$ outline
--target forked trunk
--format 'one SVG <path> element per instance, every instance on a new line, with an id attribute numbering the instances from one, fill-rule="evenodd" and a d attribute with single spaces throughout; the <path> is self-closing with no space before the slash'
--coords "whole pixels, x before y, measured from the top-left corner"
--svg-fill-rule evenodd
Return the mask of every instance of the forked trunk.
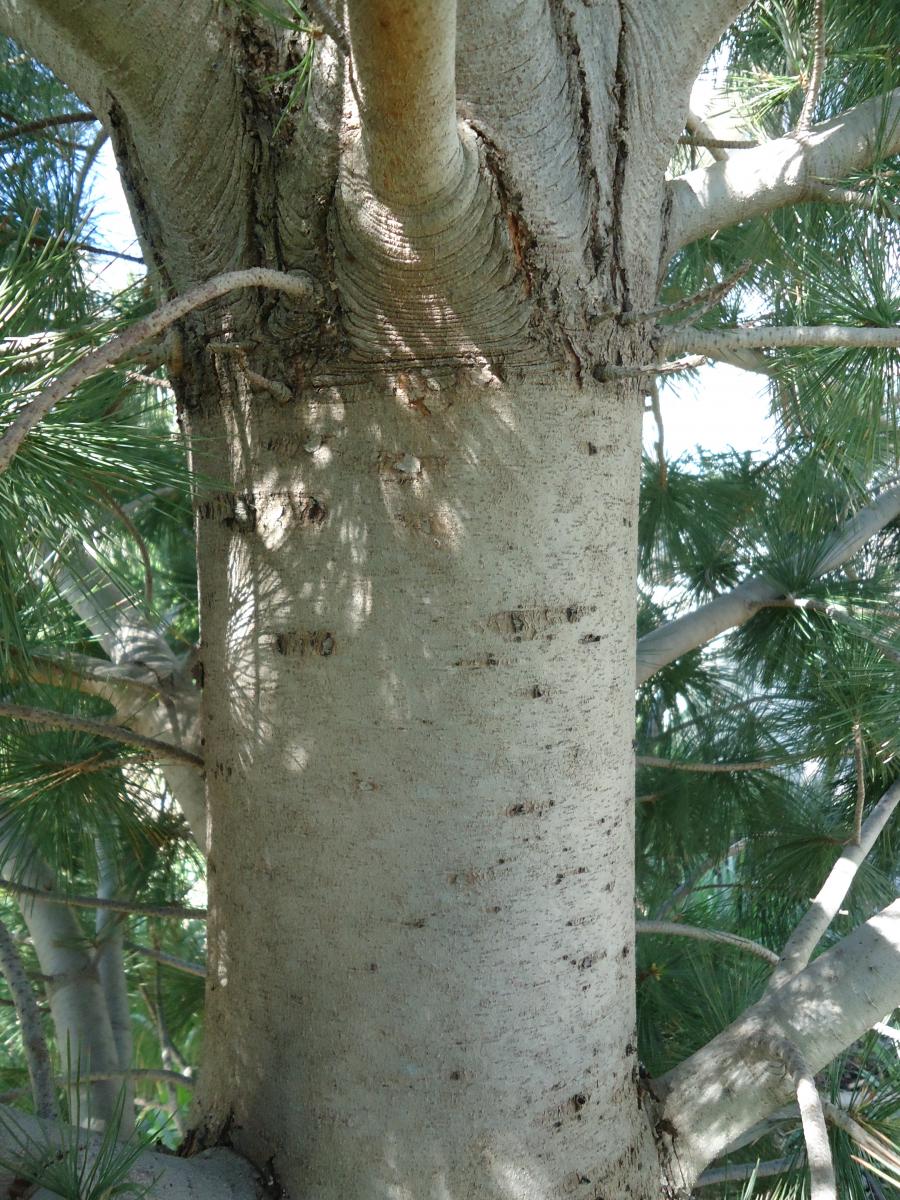
<path id="1" fill-rule="evenodd" d="M 208 1130 L 272 1170 L 291 1197 L 657 1196 L 659 1169 L 649 1123 L 638 1103 L 634 1028 L 632 695 L 634 680 L 634 586 L 640 409 L 634 390 L 580 387 L 547 366 L 510 367 L 505 381 L 474 361 L 469 368 L 387 371 L 362 367 L 312 379 L 293 405 L 252 401 L 225 381 L 219 417 L 194 422 L 206 469 L 228 465 L 229 487 L 198 504 L 210 812 L 210 983 L 201 1109 Z"/>

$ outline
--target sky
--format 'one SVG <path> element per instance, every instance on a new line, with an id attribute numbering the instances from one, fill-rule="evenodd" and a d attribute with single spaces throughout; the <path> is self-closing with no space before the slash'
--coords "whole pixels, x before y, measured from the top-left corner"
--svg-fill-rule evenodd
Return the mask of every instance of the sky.
<path id="1" fill-rule="evenodd" d="M 672 461 L 701 447 L 708 452 L 759 450 L 768 445 L 770 452 L 774 438 L 774 424 L 769 416 L 769 404 L 764 377 L 724 364 L 702 367 L 693 377 L 662 383 L 660 395 L 667 458 Z M 97 243 L 124 253 L 140 254 L 110 146 L 108 141 L 100 153 L 94 175 L 93 191 Z M 141 268 L 128 261 L 94 258 L 95 271 L 104 288 L 116 290 L 125 286 Z M 645 419 L 645 449 L 652 455 L 657 426 L 649 414 Z"/>

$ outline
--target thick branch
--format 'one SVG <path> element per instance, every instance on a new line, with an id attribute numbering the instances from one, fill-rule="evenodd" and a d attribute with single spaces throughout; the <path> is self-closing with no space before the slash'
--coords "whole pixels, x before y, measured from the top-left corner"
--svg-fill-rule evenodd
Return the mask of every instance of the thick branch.
<path id="1" fill-rule="evenodd" d="M 723 632 L 746 623 L 762 606 L 785 595 L 776 583 L 761 577 L 753 577 L 679 618 L 663 625 L 637 640 L 637 684 L 643 683 L 657 671 L 683 654 L 704 645 Z M 900 486 L 885 491 L 877 500 L 859 512 L 830 538 L 824 549 L 815 572 L 817 576 L 825 575 L 853 557 L 872 536 L 900 515 Z"/>
<path id="2" fill-rule="evenodd" d="M 663 1098 L 663 1117 L 674 1125 L 678 1164 L 683 1172 L 682 1186 L 689 1189 L 702 1169 L 745 1132 L 789 1099 L 793 1090 L 783 1071 L 760 1059 L 753 1042 L 761 1036 L 790 1040 L 813 1072 L 820 1070 L 892 1008 L 900 996 L 900 899 L 859 928 L 776 991 L 768 994 L 722 1033 L 655 1084 Z"/>
<path id="3" fill-rule="evenodd" d="M 734 947 L 756 956 L 771 964 L 778 963 L 778 955 L 760 944 L 749 939 L 723 931 L 713 930 L 683 924 L 675 921 L 641 920 L 636 923 L 636 934 L 652 934 L 680 936 Z"/>
<path id="4" fill-rule="evenodd" d="M 456 34 L 456 0 L 418 0 L 416 4 L 385 0 L 349 0 L 350 38 L 359 91 L 360 117 L 370 185 L 377 196 L 389 205 L 414 206 L 433 200 L 456 179 L 463 163 L 457 127 L 455 76 Z"/>
<path id="5" fill-rule="evenodd" d="M 892 155 L 900 151 L 900 88 L 882 96 L 875 97 L 808 131 L 800 131 L 676 178 L 669 185 L 672 206 L 668 245 L 669 254 L 687 244 L 721 229 L 766 213 L 785 205 L 817 198 L 810 186 L 839 180 L 870 165 L 877 154 Z"/>
<path id="6" fill-rule="evenodd" d="M 770 980 L 769 988 L 777 988 L 805 967 L 816 947 L 840 909 L 860 865 L 870 852 L 900 800 L 900 780 L 889 788 L 862 826 L 859 840 L 848 845 L 834 866 L 806 914 L 799 923 L 783 949 L 779 962 Z"/>
<path id="7" fill-rule="evenodd" d="M 0 716 L 36 725 L 83 732 L 127 745 L 134 745 L 160 758 L 180 761 L 196 767 L 203 767 L 203 759 L 189 751 L 154 738 L 146 737 L 122 726 L 112 725 L 100 719 L 82 717 L 26 706 L 0 703 Z"/>
<path id="8" fill-rule="evenodd" d="M 255 1173 L 250 1165 L 228 1149 L 218 1148 L 189 1158 L 151 1150 L 141 1154 L 129 1176 L 136 1194 L 153 1196 L 162 1200 L 253 1200 L 259 1194 Z M 76 1140 L 84 1151 L 83 1174 L 89 1171 L 101 1146 L 101 1135 L 65 1129 L 52 1122 L 43 1121 L 11 1108 L 1 1108 L 0 1113 L 0 1156 L 9 1161 L 16 1161 L 18 1143 L 27 1138 L 39 1145 L 51 1145 L 68 1152 Z M 4 1194 L 12 1181 L 6 1172 L 0 1175 L 0 1190 Z"/>
<path id="9" fill-rule="evenodd" d="M 681 330 L 663 339 L 662 347 L 665 352 L 698 354 L 710 357 L 721 357 L 721 353 L 745 350 L 825 348 L 884 349 L 900 346 L 900 326 L 880 327 L 856 327 L 835 325 L 797 326 L 749 327 L 709 331 L 690 328 Z"/>
<path id="10" fill-rule="evenodd" d="M 764 1036 L 758 1040 L 766 1051 L 777 1056 L 783 1064 L 795 1087 L 810 1170 L 811 1200 L 837 1200 L 836 1180 L 822 1105 L 815 1082 L 814 1074 L 794 1043 L 785 1038 Z"/>
<path id="11" fill-rule="evenodd" d="M 222 274 L 212 278 L 161 306 L 97 349 L 83 356 L 23 409 L 8 427 L 0 440 L 0 472 L 6 470 L 26 437 L 61 399 L 88 379 L 125 358 L 141 344 L 160 333 L 192 311 L 234 290 L 251 287 L 273 289 L 301 299 L 310 299 L 314 285 L 308 276 L 298 272 L 290 274 L 263 268 L 250 268 Z"/>
<path id="12" fill-rule="evenodd" d="M 58 1115 L 50 1057 L 43 1032 L 40 1012 L 17 948 L 4 923 L 0 920 L 0 970 L 10 991 L 18 1018 L 34 1104 L 38 1116 L 53 1119 Z"/>

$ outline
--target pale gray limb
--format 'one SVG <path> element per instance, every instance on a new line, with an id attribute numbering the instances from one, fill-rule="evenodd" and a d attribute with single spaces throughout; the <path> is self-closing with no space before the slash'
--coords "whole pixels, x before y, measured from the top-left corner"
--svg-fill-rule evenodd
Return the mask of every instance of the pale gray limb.
<path id="1" fill-rule="evenodd" d="M 683 654 L 704 645 L 725 631 L 743 625 L 763 606 L 784 596 L 784 592 L 774 583 L 762 577 L 753 577 L 681 617 L 667 623 L 640 638 L 637 645 L 637 684 L 643 683 L 657 671 Z M 857 513 L 827 541 L 814 573 L 817 577 L 827 574 L 854 556 L 871 537 L 900 515 L 900 485 L 886 490 L 871 504 Z"/>
<path id="2" fill-rule="evenodd" d="M 132 941 L 126 941 L 125 945 L 127 949 L 174 969 L 201 978 L 205 978 L 207 973 L 205 965 L 189 961 L 152 947 L 148 947 Z"/>
<path id="3" fill-rule="evenodd" d="M 805 132 L 797 132 L 688 173 L 670 182 L 671 214 L 668 243 L 668 253 L 721 229 L 808 198 L 808 185 L 839 181 L 871 164 L 876 154 L 891 155 L 900 151 L 900 88 L 885 95 L 875 97 Z"/>
<path id="4" fill-rule="evenodd" d="M 824 0 L 814 0 L 814 14 L 813 61 L 809 80 L 807 85 L 802 108 L 797 124 L 797 131 L 805 132 L 812 126 L 815 109 L 819 99 L 824 71 L 826 53 L 824 9 Z"/>
<path id="5" fill-rule="evenodd" d="M 170 759 L 201 768 L 203 764 L 202 758 L 182 748 L 154 738 L 146 737 L 132 730 L 96 718 L 78 717 L 69 714 L 20 705 L 0 703 L 0 717 L 19 720 L 29 724 L 83 732 L 127 745 L 133 745 L 161 759 Z"/>
<path id="6" fill-rule="evenodd" d="M 76 908 L 105 909 L 116 912 L 185 920 L 191 919 L 206 920 L 207 914 L 206 909 L 174 905 L 157 905 L 122 899 L 114 899 L 95 896 L 70 895 L 3 879 L 0 882 L 0 889 L 22 897 L 31 897 L 45 904 Z"/>
<path id="7" fill-rule="evenodd" d="M 136 1195 L 152 1196 L 156 1200 L 254 1200 L 260 1193 L 256 1173 L 252 1166 L 225 1147 L 203 1151 L 188 1158 L 149 1149 L 140 1155 L 129 1177 Z M 73 1130 L 64 1130 L 55 1123 L 42 1120 L 6 1106 L 0 1112 L 0 1157 L 15 1161 L 20 1142 L 26 1139 L 39 1144 L 68 1148 L 76 1136 Z M 84 1158 L 85 1170 L 89 1170 L 100 1148 L 101 1135 L 84 1131 L 77 1136 Z M 0 1174 L 0 1194 L 13 1182 L 8 1171 Z"/>
<path id="8" fill-rule="evenodd" d="M 99 946 L 96 962 L 100 985 L 104 995 L 117 1052 L 118 1068 L 127 1072 L 131 1066 L 133 1054 L 131 1015 L 125 966 L 123 925 L 121 916 L 106 908 L 96 910 L 95 925 Z M 119 889 L 119 878 L 116 866 L 105 845 L 98 839 L 96 843 L 97 860 L 99 865 L 98 894 L 101 899 L 113 899 Z M 134 1128 L 134 1086 L 126 1075 L 121 1130 L 123 1138 L 130 1136 Z"/>
<path id="9" fill-rule="evenodd" d="M 855 327 L 838 325 L 798 326 L 772 327 L 760 326 L 715 330 L 685 328 L 669 333 L 663 330 L 661 348 L 667 353 L 677 352 L 717 357 L 723 352 L 750 350 L 804 349 L 811 348 L 888 349 L 900 347 L 900 326 L 880 327 Z"/>
<path id="10" fill-rule="evenodd" d="M 232 291 L 244 288 L 264 288 L 278 291 L 308 301 L 313 294 L 313 283 L 308 276 L 300 272 L 286 273 L 258 267 L 224 273 L 212 278 L 161 306 L 97 349 L 83 356 L 20 411 L 7 428 L 0 440 L 0 472 L 5 471 L 27 436 L 44 418 L 60 400 L 92 376 L 124 359 L 142 343 L 156 336 L 194 310 Z"/>
<path id="11" fill-rule="evenodd" d="M 335 43 L 346 56 L 350 57 L 350 47 L 343 29 L 335 16 L 331 11 L 326 0 L 305 0 L 306 7 L 315 15 L 322 29 Z"/>
<path id="12" fill-rule="evenodd" d="M 360 120 L 372 190 L 378 198 L 391 205 L 408 206 L 423 204 L 437 197 L 462 171 L 462 153 L 457 124 L 455 71 L 456 43 L 456 0 L 420 0 L 414 5 L 397 6 L 389 0 L 348 0 L 347 6 L 354 70 L 359 93 Z"/>
<path id="13" fill-rule="evenodd" d="M 900 800 L 900 781 L 896 781 L 887 791 L 871 812 L 861 828 L 859 839 L 847 845 L 832 869 L 808 911 L 797 926 L 783 949 L 769 983 L 769 990 L 777 989 L 806 966 L 813 952 L 839 910 L 861 864 L 870 852 Z"/>
<path id="14" fill-rule="evenodd" d="M 636 934 L 653 934 L 679 936 L 719 944 L 731 946 L 756 956 L 773 965 L 779 961 L 779 956 L 774 952 L 754 941 L 725 931 L 712 930 L 671 921 L 655 920 L 639 920 L 636 924 Z"/>
<path id="15" fill-rule="evenodd" d="M 23 847 L 24 865 L 17 866 L 15 858 L 7 857 L 4 869 L 18 876 L 19 883 L 0 880 L 0 888 L 16 895 L 37 956 L 51 1011 L 57 1046 L 65 1048 L 73 1069 L 82 1073 L 111 1070 L 117 1066 L 116 1048 L 104 994 L 100 986 L 96 965 L 83 945 L 83 932 L 73 913 L 65 907 L 46 902 L 55 882 L 53 875 L 37 854 Z M 117 1089 L 106 1082 L 78 1086 L 82 1092 L 83 1111 L 89 1111 L 93 1120 L 108 1121 L 116 1115 Z"/>
<path id="16" fill-rule="evenodd" d="M 797 1046 L 789 1038 L 761 1034 L 754 1040 L 766 1053 L 776 1056 L 783 1064 L 795 1087 L 810 1171 L 811 1200 L 837 1200 L 837 1185 L 822 1104 L 815 1081 L 814 1074 Z"/>
<path id="17" fill-rule="evenodd" d="M 0 969 L 10 991 L 19 1023 L 34 1105 L 37 1116 L 54 1119 L 58 1114 L 51 1061 L 43 1031 L 40 1012 L 17 947 L 4 923 L 0 920 Z"/>
<path id="18" fill-rule="evenodd" d="M 752 1039 L 762 1034 L 792 1041 L 812 1072 L 818 1071 L 861 1036 L 895 1004 L 900 990 L 900 899 L 861 926 L 776 990 L 768 993 L 710 1042 L 653 1084 L 663 1101 L 662 1116 L 675 1127 L 678 1167 L 682 1174 L 681 1185 L 688 1191 L 702 1170 L 748 1130 L 791 1098 L 794 1090 L 781 1070 L 774 1070 L 751 1050 Z"/>

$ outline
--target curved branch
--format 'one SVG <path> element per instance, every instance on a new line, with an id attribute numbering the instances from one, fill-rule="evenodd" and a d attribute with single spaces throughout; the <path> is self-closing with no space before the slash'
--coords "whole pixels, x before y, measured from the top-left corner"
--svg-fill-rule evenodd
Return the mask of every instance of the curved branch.
<path id="1" fill-rule="evenodd" d="M 757 1037 L 784 1038 L 793 1043 L 813 1073 L 819 1070 L 893 1008 L 900 993 L 900 899 L 861 926 L 777 990 L 768 994 L 713 1040 L 653 1084 L 663 1098 L 663 1118 L 673 1123 L 679 1168 L 688 1191 L 703 1168 L 745 1132 L 792 1097 L 793 1088 L 782 1073 L 761 1062 L 751 1046 Z"/>
<path id="2" fill-rule="evenodd" d="M 834 325 L 799 326 L 749 327 L 710 331 L 688 328 L 663 337 L 662 347 L 666 352 L 698 354 L 710 357 L 720 357 L 722 353 L 745 350 L 827 348 L 876 349 L 894 348 L 900 346 L 900 326 L 860 327 Z"/>
<path id="3" fill-rule="evenodd" d="M 124 727 L 110 724 L 100 719 L 80 717 L 48 710 L 19 705 L 0 703 L 0 716 L 46 727 L 79 731 L 123 744 L 136 746 L 161 759 L 171 759 L 202 768 L 203 764 L 202 758 L 182 748 L 157 739 L 144 736 Z"/>
<path id="4" fill-rule="evenodd" d="M 797 926 L 784 947 L 769 983 L 769 989 L 777 988 L 805 967 L 817 945 L 837 914 L 861 864 L 869 853 L 900 801 L 900 781 L 896 781 L 886 792 L 863 824 L 858 841 L 848 845 L 834 866 L 806 914 Z"/>
<path id="5" fill-rule="evenodd" d="M 18 1018 L 34 1104 L 38 1116 L 54 1120 L 58 1115 L 50 1057 L 42 1027 L 40 1012 L 17 948 L 4 923 L 0 920 L 0 970 L 9 988 Z"/>
<path id="6" fill-rule="evenodd" d="M 414 206 L 433 200 L 455 179 L 461 168 L 462 156 L 457 124 L 455 76 L 456 38 L 456 0 L 420 0 L 415 4 L 398 5 L 391 0 L 349 0 L 348 9 L 352 52 L 359 90 L 360 119 L 370 185 L 378 198 L 391 205 Z"/>
<path id="7" fill-rule="evenodd" d="M 637 684 L 643 683 L 657 671 L 683 654 L 704 645 L 727 630 L 745 624 L 762 606 L 784 597 L 784 591 L 775 583 L 762 577 L 754 577 L 721 594 L 711 601 L 641 637 L 637 644 Z M 900 515 L 900 485 L 887 490 L 833 534 L 824 547 L 814 575 L 819 576 L 827 574 L 855 555 L 872 536 Z"/>
<path id="8" fill-rule="evenodd" d="M 824 11 L 824 0 L 814 0 L 814 40 L 812 68 L 797 126 L 798 131 L 806 131 L 812 126 L 814 113 L 821 89 L 826 53 Z"/>
<path id="9" fill-rule="evenodd" d="M 764 946 L 749 939 L 723 931 L 712 930 L 671 921 L 653 920 L 641 920 L 636 923 L 636 934 L 652 934 L 680 936 L 724 945 L 728 945 L 754 955 L 773 965 L 778 963 L 778 955 Z"/>
<path id="10" fill-rule="evenodd" d="M 900 151 L 900 87 L 887 94 L 870 99 L 831 120 L 720 161 L 708 167 L 696 169 L 670 182 L 671 214 L 668 243 L 668 254 L 719 229 L 765 214 L 781 206 L 819 197 L 809 191 L 810 185 L 839 181 L 871 164 L 876 155 L 890 156 Z"/>
<path id="11" fill-rule="evenodd" d="M 6 470 L 26 437 L 62 398 L 88 379 L 125 358 L 142 343 L 157 335 L 192 311 L 234 290 L 245 288 L 269 288 L 302 299 L 309 299 L 313 293 L 312 279 L 302 273 L 286 273 L 257 267 L 224 273 L 212 278 L 161 306 L 97 349 L 83 356 L 25 407 L 7 428 L 0 440 L 0 472 Z"/>

